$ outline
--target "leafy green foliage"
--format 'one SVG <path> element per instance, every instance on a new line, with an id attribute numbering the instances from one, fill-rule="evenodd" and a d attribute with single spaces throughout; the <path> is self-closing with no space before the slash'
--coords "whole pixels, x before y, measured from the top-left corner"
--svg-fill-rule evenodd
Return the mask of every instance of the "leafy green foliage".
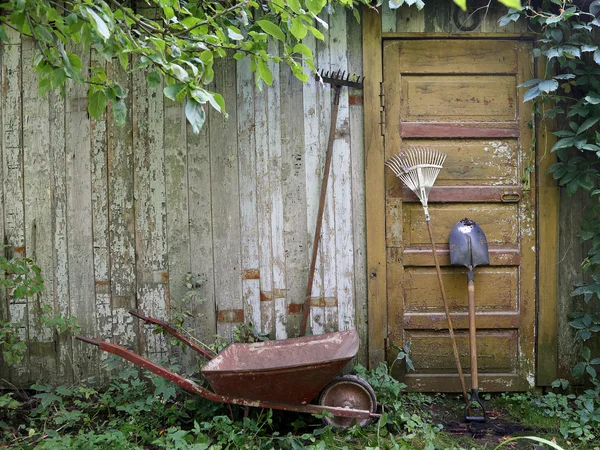
<path id="1" fill-rule="evenodd" d="M 208 89 L 214 77 L 214 62 L 220 58 L 232 57 L 236 59 L 249 58 L 258 83 L 272 84 L 273 77 L 268 62 L 285 62 L 297 78 L 304 81 L 315 71 L 312 52 L 301 41 L 310 35 L 322 41 L 323 35 L 318 27 L 327 28 L 328 24 L 319 15 L 327 5 L 330 12 L 335 8 L 356 8 L 359 4 L 370 5 L 369 0 L 274 0 L 208 1 L 186 0 L 154 0 L 126 2 L 115 0 L 76 0 L 60 3 L 49 0 L 8 0 L 0 13 L 0 39 L 10 43 L 13 30 L 36 41 L 37 51 L 34 65 L 39 74 L 39 92 L 41 96 L 54 89 L 64 90 L 67 79 L 88 86 L 88 113 L 95 118 L 101 117 L 111 103 L 115 121 L 123 125 L 127 115 L 125 99 L 128 94 L 116 80 L 110 78 L 103 67 L 95 67 L 88 75 L 88 67 L 82 67 L 83 54 L 91 51 L 107 61 L 115 61 L 125 70 L 146 70 L 148 86 L 157 88 L 164 83 L 164 95 L 171 99 L 185 102 L 185 112 L 194 132 L 198 133 L 205 120 L 207 104 L 225 115 L 225 105 L 221 95 Z"/>
<path id="2" fill-rule="evenodd" d="M 586 210 L 587 216 L 581 225 L 580 239 L 591 244 L 582 266 L 589 275 L 586 281 L 578 283 L 570 296 L 583 299 L 591 311 L 595 310 L 600 299 L 600 201 L 598 185 L 600 178 L 600 36 L 600 2 L 591 2 L 584 11 L 578 4 L 561 0 L 542 1 L 534 7 L 530 3 L 521 9 L 511 9 L 500 21 L 501 26 L 524 17 L 529 22 L 530 27 L 539 33 L 539 48 L 534 49 L 534 57 L 544 57 L 547 63 L 545 71 L 536 78 L 523 83 L 521 87 L 527 89 L 524 95 L 525 101 L 534 101 L 541 120 L 552 120 L 558 129 L 553 133 L 557 139 L 551 150 L 557 154 L 557 162 L 548 170 L 570 197 L 579 191 L 585 193 L 590 200 L 590 206 Z M 583 344 L 600 331 L 600 315 L 590 312 L 571 313 L 569 325 L 576 330 L 574 339 Z M 582 347 L 582 360 L 574 369 L 574 377 L 579 378 L 586 374 L 598 391 L 595 368 L 588 347 Z"/>
<path id="3" fill-rule="evenodd" d="M 42 277 L 40 268 L 34 264 L 33 260 L 28 258 L 7 258 L 4 256 L 0 256 L 0 289 L 6 289 L 9 296 L 9 301 L 14 302 L 23 301 L 42 292 L 44 288 L 44 281 Z M 20 338 L 20 334 L 21 324 L 7 320 L 0 320 L 0 353 L 3 358 L 5 363 L 9 365 L 17 365 L 21 360 L 27 348 Z"/>

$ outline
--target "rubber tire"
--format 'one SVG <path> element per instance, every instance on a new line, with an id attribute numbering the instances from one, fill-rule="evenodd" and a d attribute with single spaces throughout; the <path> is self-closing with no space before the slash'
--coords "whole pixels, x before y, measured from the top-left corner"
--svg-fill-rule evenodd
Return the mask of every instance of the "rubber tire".
<path id="1" fill-rule="evenodd" d="M 339 407 L 344 407 L 354 409 L 368 410 L 374 413 L 377 411 L 377 402 L 375 393 L 371 386 L 362 378 L 352 375 L 346 375 L 335 378 L 321 392 L 318 403 L 322 406 Z M 343 429 L 353 427 L 357 425 L 364 427 L 368 425 L 372 422 L 373 418 L 364 419 L 360 419 L 345 417 L 333 416 L 323 418 L 324 423 L 338 429 Z M 346 389 L 351 388 L 358 395 L 351 398 L 335 398 L 335 394 L 341 389 Z"/>

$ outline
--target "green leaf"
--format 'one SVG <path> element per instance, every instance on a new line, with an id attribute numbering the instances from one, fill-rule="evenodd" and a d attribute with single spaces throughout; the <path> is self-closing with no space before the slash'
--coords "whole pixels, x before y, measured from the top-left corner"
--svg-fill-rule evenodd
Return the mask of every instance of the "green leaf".
<path id="1" fill-rule="evenodd" d="M 163 91 L 165 96 L 170 99 L 174 101 L 177 101 L 178 97 L 181 97 L 181 93 L 185 91 L 187 89 L 187 85 L 182 83 L 176 83 L 178 84 L 174 84 L 166 86 Z"/>
<path id="2" fill-rule="evenodd" d="M 581 350 L 581 356 L 585 359 L 583 360 L 589 361 L 591 357 L 591 351 L 589 347 L 583 347 Z"/>
<path id="3" fill-rule="evenodd" d="M 535 87 L 531 89 L 530 89 L 525 93 L 524 98 L 524 102 L 526 102 L 532 100 L 541 95 L 541 91 L 538 86 Z"/>
<path id="4" fill-rule="evenodd" d="M 264 60 L 258 58 L 257 63 L 257 70 L 260 78 L 266 82 L 269 86 L 272 85 L 273 81 L 273 76 L 270 69 Z"/>
<path id="5" fill-rule="evenodd" d="M 4 42 L 9 44 L 10 42 L 8 36 L 7 36 L 3 25 L 0 25 L 0 40 Z"/>
<path id="6" fill-rule="evenodd" d="M 88 95 L 88 112 L 93 118 L 98 119 L 102 116 L 106 109 L 107 103 L 107 99 L 105 93 L 101 90 L 97 90 Z"/>
<path id="7" fill-rule="evenodd" d="M 105 41 L 110 37 L 110 32 L 106 24 L 102 18 L 94 11 L 90 8 L 86 8 L 86 10 L 93 20 L 96 28 L 99 33 Z"/>
<path id="8" fill-rule="evenodd" d="M 553 80 L 546 80 L 541 82 L 538 86 L 539 90 L 543 92 L 548 93 L 552 92 L 558 89 L 559 83 L 555 80 L 551 79 Z"/>
<path id="9" fill-rule="evenodd" d="M 593 56 L 594 62 L 596 62 L 596 64 L 600 64 L 600 50 L 596 49 L 598 50 L 595 50 Z"/>
<path id="10" fill-rule="evenodd" d="M 295 16 L 292 20 L 292 25 L 290 29 L 290 32 L 299 40 L 303 39 L 306 35 L 308 31 L 306 27 L 301 19 Z"/>
<path id="11" fill-rule="evenodd" d="M 205 112 L 201 104 L 195 100 L 193 98 L 189 97 L 186 103 L 185 108 L 185 114 L 192 127 L 193 132 L 198 135 L 205 121 Z"/>
<path id="12" fill-rule="evenodd" d="M 41 25 L 38 25 L 34 27 L 35 35 L 42 41 L 48 43 L 53 43 L 54 39 L 52 33 L 45 27 Z"/>
<path id="13" fill-rule="evenodd" d="M 520 436 L 516 437 L 512 437 L 508 439 L 503 441 L 501 444 L 494 448 L 494 450 L 497 450 L 504 446 L 507 443 L 518 440 L 529 440 L 547 445 L 552 448 L 558 450 L 564 450 L 562 447 L 551 441 L 542 438 L 530 436 Z M 504 3 L 504 0 L 498 0 L 503 3 Z M 562 424 L 561 429 L 562 431 Z"/>
<path id="14" fill-rule="evenodd" d="M 169 69 L 174 78 L 175 78 L 181 81 L 185 81 L 189 80 L 189 76 L 186 70 L 182 68 L 182 67 L 174 63 L 169 65 Z"/>
<path id="15" fill-rule="evenodd" d="M 152 71 L 148 73 L 147 77 L 147 81 L 148 87 L 153 88 L 157 88 L 160 86 L 161 78 L 158 72 L 156 71 Z"/>
<path id="16" fill-rule="evenodd" d="M 595 105 L 600 104 L 600 94 L 597 93 L 593 91 L 590 91 L 588 95 L 585 97 L 585 101 L 586 101 L 591 104 Z"/>
<path id="17" fill-rule="evenodd" d="M 236 41 L 243 40 L 244 36 L 241 34 L 240 30 L 233 26 L 229 26 L 228 29 L 228 34 L 229 38 Z"/>
<path id="18" fill-rule="evenodd" d="M 293 51 L 295 53 L 299 53 L 307 57 L 312 58 L 313 54 L 310 48 L 305 45 L 306 44 L 299 43 L 294 46 Z"/>
<path id="19" fill-rule="evenodd" d="M 309 11 L 316 15 L 318 15 L 324 7 L 328 1 L 324 0 L 306 0 L 306 5 Z"/>
<path id="20" fill-rule="evenodd" d="M 593 126 L 600 120 L 600 116 L 596 116 L 598 117 L 593 117 L 589 118 L 583 122 L 580 126 L 577 131 L 577 135 L 587 130 Z"/>
<path id="21" fill-rule="evenodd" d="M 323 41 L 324 40 L 324 36 L 319 30 L 312 26 L 307 26 L 308 30 L 312 33 L 314 37 L 318 39 Z"/>
<path id="22" fill-rule="evenodd" d="M 265 32 L 275 38 L 283 42 L 285 41 L 285 36 L 281 29 L 274 23 L 267 20 L 260 20 L 256 22 L 263 30 Z"/>
<path id="23" fill-rule="evenodd" d="M 463 11 L 466 11 L 467 9 L 467 4 L 466 0 L 453 0 L 456 5 L 460 7 Z"/>

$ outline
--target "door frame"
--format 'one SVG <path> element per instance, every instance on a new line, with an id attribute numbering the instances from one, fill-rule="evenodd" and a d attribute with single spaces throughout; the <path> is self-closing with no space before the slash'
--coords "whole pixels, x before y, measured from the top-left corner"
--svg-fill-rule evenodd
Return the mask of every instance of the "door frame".
<path id="1" fill-rule="evenodd" d="M 368 362 L 371 369 L 386 361 L 386 353 L 388 330 L 387 303 L 387 278 L 385 232 L 384 138 L 382 130 L 385 125 L 383 112 L 384 100 L 382 93 L 383 71 L 383 39 L 403 38 L 520 39 L 535 40 L 531 35 L 504 33 L 464 33 L 458 34 L 436 33 L 382 33 L 382 13 L 369 8 L 363 8 L 363 30 L 362 41 L 364 76 L 364 125 L 367 259 L 368 345 Z M 557 310 L 558 302 L 558 236 L 559 190 L 558 184 L 548 172 L 549 167 L 556 162 L 556 155 L 550 152 L 556 139 L 552 134 L 554 123 L 546 121 L 542 124 L 536 123 L 535 136 L 537 215 L 536 270 L 536 318 L 535 322 L 536 346 L 536 386 L 548 386 L 557 378 L 558 326 Z M 539 74 L 544 67 L 542 58 L 538 58 L 535 69 Z"/>

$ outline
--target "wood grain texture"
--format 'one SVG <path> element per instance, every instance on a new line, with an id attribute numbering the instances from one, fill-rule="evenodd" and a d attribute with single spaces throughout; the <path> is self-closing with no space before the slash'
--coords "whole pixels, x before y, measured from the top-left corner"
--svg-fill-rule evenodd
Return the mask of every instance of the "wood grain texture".
<path id="1" fill-rule="evenodd" d="M 280 70 L 281 102 L 281 118 L 282 176 L 284 223 L 285 271 L 288 303 L 287 326 L 287 333 L 289 337 L 295 337 L 299 335 L 301 314 L 288 313 L 303 304 L 308 274 L 307 268 L 308 250 L 306 239 L 308 233 L 306 204 L 307 200 L 306 187 L 306 156 L 304 152 L 304 109 L 299 107 L 303 101 L 303 87 L 302 82 L 293 76 L 289 68 L 282 66 Z"/>
<path id="2" fill-rule="evenodd" d="M 260 299 L 261 319 L 258 325 L 263 333 L 275 334 L 275 314 L 273 296 L 274 285 L 273 276 L 273 260 L 271 214 L 272 193 L 269 157 L 268 122 L 268 99 L 266 88 L 255 91 L 254 115 L 255 119 L 256 165 L 257 210 L 259 255 L 260 287 Z"/>
<path id="3" fill-rule="evenodd" d="M 60 92 L 50 92 L 48 96 L 50 105 L 49 126 L 50 136 L 49 157 L 52 163 L 50 184 L 51 190 L 53 249 L 53 259 L 54 279 L 52 296 L 54 300 L 54 310 L 64 317 L 69 317 L 71 313 L 71 306 L 69 286 L 68 244 L 67 221 L 67 205 L 66 160 L 65 99 Z M 62 383 L 69 383 L 73 381 L 72 358 L 73 352 L 72 339 L 68 332 L 57 336 L 57 378 Z"/>
<path id="4" fill-rule="evenodd" d="M 128 90 L 128 96 L 124 99 L 127 109 L 126 122 L 124 126 L 118 126 L 112 118 L 108 120 L 107 128 L 108 218 L 110 274 L 111 329 L 107 331 L 114 342 L 123 345 L 138 345 L 135 339 L 137 324 L 127 311 L 138 306 L 136 302 L 136 240 L 134 184 L 133 113 L 133 100 L 134 94 L 132 76 L 115 61 L 107 66 L 108 74 Z"/>
<path id="5" fill-rule="evenodd" d="M 349 93 L 350 99 L 354 97 L 360 97 L 362 101 L 350 103 L 349 112 L 352 185 L 352 207 L 354 254 L 354 301 L 356 326 L 361 340 L 358 357 L 358 362 L 366 366 L 368 362 L 368 330 L 367 277 L 366 256 L 367 252 L 366 233 L 365 179 L 364 128 L 363 124 L 364 106 L 364 93 L 362 89 L 351 89 Z M 362 26 L 351 14 L 347 14 L 348 69 L 350 73 L 363 76 L 362 37 Z"/>
<path id="6" fill-rule="evenodd" d="M 556 154 L 549 152 L 556 141 L 556 137 L 552 134 L 552 130 L 556 128 L 556 122 L 547 119 L 539 123 L 536 129 L 536 135 L 537 147 L 536 152 L 538 180 L 538 240 L 539 244 L 538 253 L 538 322 L 536 380 L 536 385 L 549 386 L 558 376 L 558 291 L 559 269 L 559 244 L 560 190 L 557 182 L 547 170 L 556 162 Z M 542 59 L 538 58 L 537 73 L 543 73 L 544 67 Z"/>
<path id="7" fill-rule="evenodd" d="M 23 94 L 23 113 L 24 117 L 23 138 L 23 183 L 26 254 L 40 267 L 45 283 L 45 291 L 29 299 L 27 311 L 29 363 L 28 381 L 33 381 L 37 379 L 48 381 L 56 374 L 56 361 L 53 354 L 47 350 L 53 347 L 55 335 L 52 330 L 42 325 L 41 321 L 44 309 L 48 307 L 50 311 L 54 311 L 53 286 L 54 281 L 53 260 L 53 252 L 50 173 L 51 162 L 48 152 L 50 141 L 49 121 L 50 107 L 47 98 L 39 102 L 36 90 L 25 90 Z M 24 39 L 22 47 L 22 58 L 25 65 L 29 66 L 35 58 L 36 47 L 34 40 Z M 28 70 L 23 72 L 23 85 L 37 85 L 39 76 L 36 71 Z"/>
<path id="8" fill-rule="evenodd" d="M 23 124 L 22 103 L 22 80 L 21 35 L 17 32 L 7 28 L 7 35 L 11 44 L 2 44 L 2 155 L 3 189 L 4 227 L 3 243 L 11 246 L 11 253 L 15 256 L 24 256 L 25 246 L 24 206 L 23 189 L 23 158 L 22 135 Z M 14 302 L 8 296 L 9 303 L 8 308 L 9 320 L 14 323 L 24 324 L 19 333 L 21 341 L 27 342 L 28 337 L 27 318 L 27 302 Z M 20 366 L 11 370 L 9 381 L 16 381 L 29 371 L 29 357 L 27 352 Z"/>
<path id="9" fill-rule="evenodd" d="M 94 301 L 97 317 L 98 335 L 106 338 L 112 337 L 112 328 L 113 322 L 112 318 L 110 288 L 110 251 L 108 185 L 107 144 L 107 128 L 112 112 L 112 106 L 100 119 L 90 119 L 91 181 L 91 195 L 94 275 L 95 297 Z M 106 71 L 106 61 L 98 55 L 93 54 L 92 59 L 92 68 L 102 67 Z M 105 372 L 94 377 L 98 383 L 106 383 L 108 379 Z M 102 364 L 109 357 L 103 351 L 98 357 Z"/>
<path id="10" fill-rule="evenodd" d="M 134 115 L 133 119 L 134 183 L 136 271 L 136 284 L 137 306 L 147 315 L 166 320 L 169 316 L 168 293 L 168 273 L 167 244 L 164 128 L 155 124 L 162 124 L 164 119 L 164 101 L 159 89 L 148 88 L 145 83 L 146 71 L 138 71 L 133 74 Z M 138 321 L 138 329 L 141 349 L 152 358 L 158 360 L 167 358 L 167 343 L 163 334 L 153 334 Z"/>
<path id="11" fill-rule="evenodd" d="M 238 157 L 237 140 L 227 138 L 237 134 L 236 84 L 235 61 L 217 60 L 215 64 L 215 90 L 222 93 L 228 108 L 228 119 L 213 110 L 210 114 L 211 158 L 211 183 L 213 230 L 215 291 L 217 310 L 243 310 L 242 297 L 241 243 L 239 196 Z M 232 339 L 236 323 L 217 323 L 217 333 L 227 339 Z"/>
<path id="12" fill-rule="evenodd" d="M 377 12 L 365 9 L 363 19 L 363 63 L 365 80 L 364 89 L 365 165 L 366 199 L 370 199 L 366 204 L 367 247 L 369 251 L 367 255 L 368 291 L 369 367 L 377 367 L 385 358 L 384 340 L 387 336 L 386 261 L 385 238 L 385 200 L 384 177 L 384 151 L 380 128 L 377 118 L 380 117 L 380 84 L 383 74 L 382 60 L 381 19 Z"/>
<path id="13" fill-rule="evenodd" d="M 67 164 L 66 169 L 67 191 L 67 214 L 69 277 L 69 288 L 70 298 L 85 299 L 71 302 L 71 315 L 77 318 L 82 334 L 90 336 L 98 335 L 98 323 L 95 304 L 94 267 L 92 209 L 92 195 L 90 121 L 87 111 L 87 87 L 71 83 L 67 90 L 66 101 L 66 146 Z M 99 356 L 97 351 L 84 343 L 78 341 L 73 343 L 74 354 L 73 358 L 74 378 L 78 379 L 97 373 L 99 368 Z M 82 59 L 82 63 L 85 67 L 90 64 L 90 54 L 85 54 Z"/>
<path id="14" fill-rule="evenodd" d="M 337 283 L 335 217 L 334 183 L 332 174 L 330 173 L 326 191 L 323 219 L 320 238 L 321 262 L 323 266 L 323 297 L 330 298 L 337 298 Z M 327 147 L 329 138 L 332 118 L 332 87 L 328 84 L 321 84 L 318 89 L 318 113 L 319 127 L 318 136 L 320 160 L 318 181 L 319 191 L 323 182 L 323 177 Z M 338 312 L 336 307 L 314 308 L 313 331 L 317 334 L 331 332 L 337 329 L 338 323 Z M 337 36 L 337 31 L 331 28 L 323 30 L 324 42 L 317 41 L 317 56 L 319 67 L 333 69 L 335 61 L 332 57 L 330 48 Z M 330 21 L 330 16 L 323 12 L 321 17 L 326 21 Z"/>
<path id="15" fill-rule="evenodd" d="M 246 58 L 237 62 L 237 91 L 238 107 L 237 111 L 238 157 L 240 192 L 240 205 L 241 239 L 243 243 L 241 247 L 241 261 L 243 273 L 253 272 L 257 276 L 243 276 L 242 284 L 244 309 L 244 315 L 247 321 L 260 328 L 261 321 L 259 250 L 258 219 L 257 214 L 257 197 L 256 152 L 255 125 L 254 84 L 253 75 L 250 69 L 250 60 Z"/>
<path id="16" fill-rule="evenodd" d="M 320 160 L 321 149 L 319 139 L 319 121 L 317 112 L 318 108 L 318 82 L 311 77 L 303 86 L 304 139 L 306 198 L 307 237 L 306 242 L 306 267 L 308 268 L 310 262 L 314 237 L 318 207 L 319 190 Z M 323 251 L 318 250 L 312 289 L 312 297 L 318 297 L 323 295 L 323 270 L 321 260 Z M 315 64 L 320 65 L 316 51 L 316 39 L 312 36 L 307 36 L 305 43 L 311 50 L 315 58 Z M 315 320 L 314 313 L 318 311 L 311 307 L 309 324 L 311 331 Z"/>
<path id="17" fill-rule="evenodd" d="M 212 342 L 217 332 L 216 317 L 214 262 L 211 181 L 210 117 L 207 113 L 207 119 L 199 134 L 194 134 L 190 125 L 187 126 L 188 175 L 189 183 L 190 246 L 192 250 L 190 256 L 191 273 L 207 280 L 197 289 L 201 301 L 194 304 L 190 309 L 192 317 L 186 320 L 186 324 L 194 329 L 194 336 L 203 342 L 208 343 Z M 215 120 L 221 120 L 221 116 L 216 116 Z"/>
<path id="18" fill-rule="evenodd" d="M 288 304 L 285 275 L 286 269 L 286 262 L 284 244 L 284 213 L 282 179 L 281 119 L 281 100 L 279 67 L 274 63 L 268 63 L 273 75 L 273 85 L 267 92 L 268 157 L 270 169 L 271 207 L 271 245 L 273 257 L 273 290 L 275 339 L 287 339 L 287 324 Z M 271 54 L 279 55 L 278 45 L 271 44 Z"/>

